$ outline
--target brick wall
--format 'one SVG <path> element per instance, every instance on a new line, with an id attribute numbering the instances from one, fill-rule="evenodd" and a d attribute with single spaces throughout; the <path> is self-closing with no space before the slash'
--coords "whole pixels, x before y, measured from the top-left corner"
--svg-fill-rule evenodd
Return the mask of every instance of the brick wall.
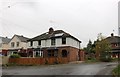
<path id="1" fill-rule="evenodd" d="M 78 61 L 79 55 L 78 57 L 79 49 L 72 47 L 70 47 L 69 60 L 72 61 Z"/>
<path id="2" fill-rule="evenodd" d="M 83 61 L 85 60 L 85 52 L 84 51 L 80 51 L 80 60 Z"/>
<path id="3" fill-rule="evenodd" d="M 59 54 L 61 54 L 62 53 L 62 50 L 67 50 L 69 52 L 67 58 L 69 60 L 70 63 L 71 61 L 78 61 L 78 60 L 84 61 L 85 60 L 85 54 L 84 51 L 80 51 L 80 53 L 79 53 L 79 49 L 73 47 L 67 46 L 66 47 L 61 47 L 59 48 Z M 60 56 L 61 57 L 61 55 Z M 80 54 L 80 55 L 79 54 Z"/>

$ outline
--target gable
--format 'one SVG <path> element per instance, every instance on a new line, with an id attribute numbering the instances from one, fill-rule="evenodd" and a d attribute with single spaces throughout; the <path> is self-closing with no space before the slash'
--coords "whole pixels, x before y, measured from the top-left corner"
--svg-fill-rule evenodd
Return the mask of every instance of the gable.
<path id="1" fill-rule="evenodd" d="M 21 41 L 18 37 L 14 35 L 10 42 L 8 43 L 15 42 L 21 42 Z"/>
<path id="2" fill-rule="evenodd" d="M 29 38 L 23 36 L 15 35 L 14 35 L 10 41 L 10 42 L 14 40 L 14 41 L 25 42 L 27 43 L 27 41 Z"/>

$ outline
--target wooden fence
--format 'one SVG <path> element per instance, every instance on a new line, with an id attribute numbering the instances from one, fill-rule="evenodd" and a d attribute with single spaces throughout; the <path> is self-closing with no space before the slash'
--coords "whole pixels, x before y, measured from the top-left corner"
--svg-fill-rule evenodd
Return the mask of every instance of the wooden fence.
<path id="1" fill-rule="evenodd" d="M 9 63 L 11 63 L 19 65 L 37 65 L 50 64 L 61 64 L 59 63 L 63 64 L 68 63 L 68 59 L 66 58 L 9 58 Z"/>

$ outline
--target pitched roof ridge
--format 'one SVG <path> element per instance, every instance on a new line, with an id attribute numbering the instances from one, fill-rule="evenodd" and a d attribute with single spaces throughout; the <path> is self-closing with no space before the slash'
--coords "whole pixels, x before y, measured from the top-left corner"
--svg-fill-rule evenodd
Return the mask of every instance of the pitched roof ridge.
<path id="1" fill-rule="evenodd" d="M 2 42 L 5 43 L 9 43 L 9 42 L 11 39 L 7 37 L 1 37 L 0 38 L 2 38 Z"/>
<path id="2" fill-rule="evenodd" d="M 29 38 L 22 35 L 16 35 L 15 33 L 15 36 L 22 37 L 28 39 L 29 39 Z"/>
<path id="3" fill-rule="evenodd" d="M 105 37 L 108 38 L 115 37 L 120 38 L 120 36 L 107 36 L 109 37 Z"/>

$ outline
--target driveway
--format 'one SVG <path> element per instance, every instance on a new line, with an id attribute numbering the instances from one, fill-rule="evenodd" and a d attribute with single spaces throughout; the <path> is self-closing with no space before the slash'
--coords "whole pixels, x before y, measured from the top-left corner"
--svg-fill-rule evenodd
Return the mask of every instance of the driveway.
<path id="1" fill-rule="evenodd" d="M 88 63 L 90 64 L 86 63 L 79 63 L 75 64 L 77 63 L 66 64 L 50 65 L 33 66 L 17 66 L 7 67 L 2 69 L 2 74 L 5 75 L 111 75 L 111 73 L 112 69 L 116 67 L 118 63 L 116 62 L 99 62 L 97 63 Z"/>

